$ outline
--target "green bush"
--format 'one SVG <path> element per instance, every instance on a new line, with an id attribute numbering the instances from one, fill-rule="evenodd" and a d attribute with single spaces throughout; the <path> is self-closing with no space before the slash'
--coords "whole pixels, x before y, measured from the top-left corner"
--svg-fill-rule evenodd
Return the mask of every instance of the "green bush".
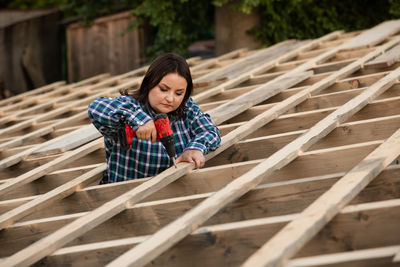
<path id="1" fill-rule="evenodd" d="M 200 39 L 209 39 L 213 38 L 212 30 L 213 20 L 213 7 L 211 1 L 185 0 L 171 0 L 167 1 L 161 0 L 145 0 L 137 7 L 131 13 L 138 18 L 137 23 L 132 26 L 136 27 L 147 19 L 150 25 L 154 27 L 154 35 L 153 44 L 147 48 L 146 53 L 151 59 L 165 52 L 173 52 L 187 56 L 187 48 L 193 42 Z"/>
<path id="2" fill-rule="evenodd" d="M 308 39 L 315 38 L 336 30 L 352 31 L 369 28 L 383 21 L 400 17 L 400 4 L 398 0 L 383 0 L 379 1 L 367 0 L 355 0 L 351 1 L 331 0 L 242 0 L 233 4 L 233 8 L 241 11 L 245 13 L 259 12 L 261 19 L 261 26 L 254 28 L 249 32 L 257 39 L 261 41 L 265 46 L 288 39 Z"/>

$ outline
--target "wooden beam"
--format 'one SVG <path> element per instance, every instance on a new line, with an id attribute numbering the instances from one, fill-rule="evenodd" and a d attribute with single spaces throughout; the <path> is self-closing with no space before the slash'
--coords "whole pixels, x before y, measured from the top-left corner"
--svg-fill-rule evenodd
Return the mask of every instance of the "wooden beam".
<path id="1" fill-rule="evenodd" d="M 329 267 L 338 266 L 366 266 L 370 265 L 375 266 L 390 266 L 392 257 L 394 256 L 396 252 L 400 250 L 400 246 L 389 246 L 385 247 L 381 247 L 366 249 L 344 252 L 336 253 L 314 256 L 298 258 L 290 260 L 287 266 L 290 267 L 300 267 L 323 266 L 331 266 Z"/>
<path id="2" fill-rule="evenodd" d="M 295 218 L 299 214 L 289 214 L 287 215 L 263 218 L 216 225 L 210 225 L 199 228 L 177 245 L 152 262 L 156 266 L 187 266 L 196 263 L 211 266 L 238 266 L 258 247 L 265 241 L 265 236 L 271 236 L 288 222 Z M 386 235 L 393 231 L 389 242 L 383 242 L 382 246 L 388 246 L 400 239 L 396 229 L 399 216 L 399 199 L 395 200 L 346 207 L 340 215 L 331 223 L 331 227 L 323 229 L 325 234 L 320 236 L 319 242 L 314 242 L 312 250 L 313 254 L 324 253 L 324 249 L 327 245 L 331 245 L 330 253 L 346 250 L 346 244 L 341 240 L 335 240 L 335 236 L 343 237 L 344 233 L 354 237 L 343 238 L 354 244 L 350 249 L 360 249 L 372 246 L 374 241 L 381 241 L 387 239 Z M 121 254 L 128 249 L 139 244 L 150 236 L 137 236 L 133 238 L 126 238 L 77 246 L 66 247 L 57 251 L 52 255 L 39 262 L 44 265 L 58 265 L 62 263 L 72 265 L 77 262 L 87 265 L 105 265 L 115 257 Z M 360 220 L 360 213 L 365 216 L 364 220 Z M 386 222 L 386 229 L 380 226 Z M 373 234 L 374 240 L 371 239 Z"/>
<path id="3" fill-rule="evenodd" d="M 31 96 L 53 90 L 58 87 L 61 86 L 65 85 L 65 81 L 58 81 L 33 90 L 16 95 L 0 101 L 0 105 L 1 107 L 0 111 L 4 111 L 7 110 L 9 106 L 12 106 L 17 104 L 25 98 Z"/>
<path id="4" fill-rule="evenodd" d="M 360 48 L 365 47 L 369 47 L 374 46 L 380 43 L 390 36 L 396 33 L 400 30 L 400 20 L 394 20 L 390 21 L 386 21 L 362 33 L 355 38 L 351 41 L 341 47 L 341 50 L 351 50 Z"/>
<path id="5" fill-rule="evenodd" d="M 304 178 L 338 172 L 347 171 L 357 164 L 360 160 L 377 146 L 377 144 L 368 142 L 344 149 L 339 147 L 334 150 L 319 150 L 306 153 L 269 178 L 268 182 L 277 182 L 287 180 Z M 224 185 L 230 182 L 255 166 L 265 159 L 261 159 L 239 164 L 230 164 L 216 170 L 211 169 L 200 174 L 194 173 L 184 177 L 181 183 L 175 183 L 161 190 L 154 196 L 148 197 L 145 201 L 156 201 L 165 198 L 181 197 L 192 194 L 203 193 L 221 189 Z M 51 209 L 44 209 L 36 212 L 27 217 L 27 219 L 34 219 L 55 216 L 63 214 L 67 210 L 70 212 L 76 212 L 89 211 L 122 194 L 139 185 L 139 183 L 126 183 L 123 185 L 110 187 L 110 189 L 105 189 L 102 187 L 78 192 L 73 196 L 69 197 L 68 202 L 59 202 L 53 205 Z M 23 197 L 20 201 L 16 200 L 12 202 L 6 200 L 0 204 L 1 210 L 7 211 L 29 200 Z M 195 190 L 186 190 L 188 185 L 197 186 Z M 212 177 L 203 181 L 205 175 Z M 319 162 L 330 162 L 326 164 L 319 164 Z M 224 176 L 218 178 L 218 174 Z M 312 167 L 318 165 L 317 169 Z"/>
<path id="6" fill-rule="evenodd" d="M 293 131 L 296 131 L 310 127 L 328 114 L 335 110 L 335 106 L 330 108 L 324 108 L 314 110 L 295 113 L 291 113 L 279 116 L 276 120 L 272 122 L 266 127 L 260 128 L 260 130 L 254 133 L 251 137 L 258 137 L 264 135 L 270 135 Z M 381 117 L 396 115 L 400 111 L 399 105 L 400 97 L 393 97 L 382 99 L 381 98 L 384 94 L 381 95 L 366 107 L 349 120 L 354 121 L 370 119 Z M 220 126 L 220 131 L 224 134 L 228 132 L 233 128 L 238 127 L 246 121 L 259 115 L 269 110 L 273 110 L 277 104 L 267 104 L 265 105 L 261 105 L 251 108 L 237 116 L 227 121 L 230 124 Z"/>
<path id="7" fill-rule="evenodd" d="M 26 157 L 34 153 L 39 154 L 45 154 L 46 152 L 50 152 L 50 150 L 57 150 L 58 153 L 64 152 L 85 144 L 95 139 L 100 137 L 97 131 L 88 131 L 94 126 L 88 125 L 72 132 L 64 135 L 36 145 L 28 149 L 26 149 L 14 155 L 7 157 L 0 161 L 0 169 L 3 169 L 18 163 Z M 77 140 L 75 139 L 78 134 L 81 138 Z M 96 133 L 95 137 L 92 133 Z"/>
<path id="8" fill-rule="evenodd" d="M 1 197 L 0 206 L 1 211 L 2 209 L 2 204 L 1 204 L 3 200 L 9 200 L 29 197 L 38 195 L 43 194 L 69 181 L 73 177 L 77 177 L 102 164 L 102 163 L 98 164 L 88 165 L 72 168 L 68 168 L 46 174 L 39 179 L 32 182 L 26 184 L 12 191 Z M 15 178 L 11 178 L 0 181 L 4 183 Z"/>
<path id="9" fill-rule="evenodd" d="M 397 45 L 383 54 L 379 56 L 365 64 L 366 69 L 367 68 L 381 68 L 388 67 L 392 65 L 400 60 L 400 45 Z"/>
<path id="10" fill-rule="evenodd" d="M 14 132 L 17 130 L 26 128 L 37 122 L 39 122 L 58 115 L 68 110 L 88 101 L 97 97 L 115 90 L 117 91 L 121 88 L 123 88 L 136 85 L 139 81 L 139 79 L 134 79 L 125 83 L 121 85 L 118 85 L 112 88 L 105 91 L 98 93 L 93 94 L 95 95 L 90 95 L 90 92 L 92 92 L 99 88 L 106 86 L 110 86 L 118 81 L 122 77 L 127 75 L 121 75 L 106 80 L 97 84 L 91 86 L 87 89 L 89 94 L 86 98 L 77 100 L 73 103 L 51 111 L 51 112 L 37 116 L 33 119 L 8 127 L 5 129 L 0 130 L 0 135 L 7 133 Z M 85 92 L 77 92 L 65 96 L 58 98 L 57 97 L 57 101 L 61 101 L 83 95 L 81 94 Z M 35 108 L 40 108 L 39 106 Z M 51 100 L 54 102 L 54 99 Z"/>
<path id="11" fill-rule="evenodd" d="M 290 72 L 290 74 L 279 77 L 249 92 L 237 97 L 234 99 L 225 103 L 210 111 L 209 113 L 212 118 L 214 123 L 218 125 L 230 118 L 241 113 L 251 107 L 256 105 L 274 95 L 308 78 L 312 75 L 312 72 L 298 73 L 294 72 Z"/>
<path id="12" fill-rule="evenodd" d="M 312 68 L 312 71 L 317 74 L 328 72 L 336 71 L 354 62 L 356 60 L 354 59 L 347 59 L 345 60 L 330 62 L 319 64 L 316 66 Z"/>
<path id="13" fill-rule="evenodd" d="M 346 205 L 365 187 L 387 166 L 400 155 L 400 130 L 397 130 L 392 136 L 363 160 L 331 188 L 309 206 L 294 220 L 287 225 L 281 230 L 265 244 L 244 263 L 244 266 L 275 266 L 285 264 L 288 260 L 292 256 L 317 233 Z"/>
<path id="14" fill-rule="evenodd" d="M 400 260 L 400 249 L 399 249 L 396 254 L 395 256 L 394 254 L 393 261 L 394 262 L 399 262 Z"/>
<path id="15" fill-rule="evenodd" d="M 29 101 L 36 100 L 39 104 L 25 108 L 21 108 L 16 111 L 10 112 L 8 116 L 0 118 L 0 124 L 5 124 L 9 122 L 14 121 L 20 118 L 27 114 L 43 113 L 49 109 L 54 107 L 57 103 L 61 102 L 65 105 L 69 99 L 74 99 L 79 98 L 86 95 L 88 91 L 92 86 L 86 86 L 94 82 L 110 75 L 99 75 L 92 78 L 86 79 L 78 83 L 74 83 L 69 85 L 64 86 L 45 94 L 41 94 L 35 97 L 30 97 Z M 25 101 L 21 102 L 22 105 Z"/>
<path id="16" fill-rule="evenodd" d="M 191 71 L 193 71 L 194 72 L 199 70 L 208 68 L 216 64 L 220 61 L 237 57 L 240 57 L 240 55 L 245 53 L 248 50 L 245 48 L 241 48 L 220 56 L 216 58 L 208 59 L 210 60 L 205 60 L 205 62 L 203 62 L 192 67 L 191 66 Z M 193 82 L 196 83 L 196 81 Z"/>
<path id="17" fill-rule="evenodd" d="M 86 126 L 79 129 L 79 131 L 75 131 L 72 133 L 65 135 L 56 142 L 54 142 L 50 145 L 44 146 L 41 148 L 34 151 L 34 154 L 55 153 L 53 152 L 59 153 L 68 151 L 74 149 L 83 145 L 89 142 L 101 137 L 101 134 L 96 130 L 92 124 Z"/>
<path id="18" fill-rule="evenodd" d="M 50 162 L 30 171 L 23 174 L 22 175 L 11 180 L 10 181 L 0 185 L 0 196 L 24 184 L 32 181 L 41 177 L 45 174 L 53 171 L 62 166 L 64 166 L 70 162 L 80 158 L 101 147 L 104 146 L 103 140 L 99 139 L 98 140 L 83 146 L 69 153 L 67 153 Z"/>
<path id="19" fill-rule="evenodd" d="M 106 95 L 114 91 L 117 91 L 121 88 L 125 88 L 130 86 L 134 86 L 138 84 L 138 79 L 124 84 L 113 87 L 101 92 L 94 94 L 58 109 L 52 111 L 46 114 L 41 115 L 30 120 L 12 126 L 2 130 L 0 130 L 1 134 L 14 133 L 19 130 L 29 127 L 38 122 L 52 118 L 61 114 L 65 113 L 79 105 L 83 104 L 86 105 L 97 97 Z M 26 136 L 11 140 L 7 142 L 0 144 L 0 151 L 1 151 L 7 148 L 14 147 L 18 145 L 23 143 L 25 139 L 33 138 L 30 136 L 37 136 L 44 135 L 40 132 L 46 132 L 54 130 L 53 125 L 51 125 L 46 127 L 30 133 Z M 78 115 L 87 117 L 87 113 L 82 112 Z M 61 124 L 64 122 L 59 122 L 57 124 Z"/>
<path id="20" fill-rule="evenodd" d="M 400 115 L 382 118 L 343 124 L 334 130 L 319 142 L 311 147 L 310 151 L 317 149 L 322 149 L 337 146 L 342 146 L 378 140 L 383 140 L 387 138 L 397 130 L 400 123 Z M 283 134 L 254 138 L 241 141 L 226 150 L 206 163 L 206 166 L 212 166 L 250 160 L 254 160 L 268 157 L 288 143 L 292 141 L 307 130 L 306 128 L 300 131 L 290 132 Z"/>
<path id="21" fill-rule="evenodd" d="M 335 32 L 325 36 L 303 45 L 292 51 L 283 55 L 272 61 L 267 62 L 262 64 L 251 70 L 247 70 L 247 71 L 232 79 L 203 93 L 198 94 L 194 96 L 194 100 L 198 102 L 218 94 L 222 92 L 227 88 L 231 88 L 249 79 L 253 75 L 261 73 L 266 71 L 274 67 L 276 63 L 282 62 L 292 58 L 298 55 L 302 51 L 307 51 L 317 46 L 321 42 L 328 39 L 337 38 L 340 34 L 340 32 Z M 324 61 L 328 59 L 333 56 L 337 50 L 333 49 L 319 56 L 315 59 L 309 60 L 309 66 L 303 65 L 304 68 L 297 71 L 303 72 L 317 62 Z"/>
<path id="22" fill-rule="evenodd" d="M 104 171 L 107 167 L 106 164 L 103 164 L 98 167 L 50 191 L 42 195 L 37 197 L 33 200 L 18 207 L 4 214 L 0 215 L 0 229 L 8 228 L 7 227 L 13 224 L 12 223 L 21 218 L 44 207 L 48 206 L 55 201 L 66 197 L 72 194 L 77 190 L 94 181 L 95 180 L 100 180 Z"/>
<path id="23" fill-rule="evenodd" d="M 172 223 L 157 232 L 144 242 L 124 254 L 112 262 L 109 266 L 132 265 L 136 265 L 141 266 L 149 262 L 189 234 L 201 224 L 208 219 L 227 204 L 241 196 L 259 184 L 263 178 L 270 175 L 275 170 L 283 167 L 297 157 L 297 156 L 330 132 L 338 123 L 342 123 L 358 111 L 370 101 L 390 87 L 396 81 L 400 75 L 400 69 L 390 73 L 390 74 L 372 86 L 367 90 L 341 107 L 336 111 L 318 123 L 306 133 L 289 144 L 245 174 L 235 180 L 206 200 Z"/>
<path id="24" fill-rule="evenodd" d="M 298 212 L 326 190 L 345 173 L 340 173 L 329 176 L 315 177 L 262 185 L 253 190 L 250 195 L 232 204 L 206 224 L 225 223 L 241 220 L 255 219 L 267 216 L 278 216 Z M 130 228 L 129 233 L 136 235 L 143 235 L 153 233 L 157 228 L 166 224 L 189 208 L 199 202 L 203 198 L 213 193 L 212 192 L 205 194 L 146 202 L 139 204 L 120 215 L 114 217 L 69 244 L 70 245 L 77 245 L 125 237 L 130 235 L 125 231 L 109 231 L 113 225 L 119 225 L 121 229 Z M 0 252 L 0 257 L 8 256 L 61 227 L 79 216 L 70 215 L 23 222 L 16 224 L 0 234 L 1 242 L 3 248 Z M 360 203 L 367 199 L 371 201 L 376 201 L 399 197 L 399 193 L 395 185 L 399 183 L 399 166 L 391 166 L 381 173 L 356 199 L 356 203 Z M 68 200 L 71 206 L 64 209 L 69 210 L 77 205 L 92 206 L 91 202 L 86 205 L 85 200 L 90 195 L 85 195 L 80 199 Z"/>
<path id="25" fill-rule="evenodd" d="M 234 63 L 195 80 L 195 83 L 206 83 L 210 81 L 224 80 L 228 80 L 236 77 L 246 72 L 250 71 L 254 68 L 262 63 L 273 61 L 285 54 L 305 44 L 297 41 L 290 40 L 288 41 L 281 42 L 269 47 L 264 49 L 258 50 L 253 54 L 249 56 L 241 58 Z"/>

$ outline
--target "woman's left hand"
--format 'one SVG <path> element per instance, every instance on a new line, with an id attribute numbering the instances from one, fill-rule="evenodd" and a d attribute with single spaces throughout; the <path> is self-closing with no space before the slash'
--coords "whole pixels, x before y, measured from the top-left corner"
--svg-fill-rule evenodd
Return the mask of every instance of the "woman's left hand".
<path id="1" fill-rule="evenodd" d="M 195 163 L 195 167 L 198 169 L 204 166 L 205 162 L 205 158 L 203 154 L 200 150 L 186 150 L 178 157 L 176 161 L 177 163 L 182 162 L 193 162 Z"/>

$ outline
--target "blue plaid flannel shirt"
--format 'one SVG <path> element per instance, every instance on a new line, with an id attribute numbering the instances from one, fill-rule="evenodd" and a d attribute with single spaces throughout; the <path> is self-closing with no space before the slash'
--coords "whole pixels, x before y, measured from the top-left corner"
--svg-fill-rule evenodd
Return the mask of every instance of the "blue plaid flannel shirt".
<path id="1" fill-rule="evenodd" d="M 155 115 L 154 110 L 148 110 L 148 113 L 144 112 L 146 109 L 144 104 L 140 103 L 130 96 L 120 96 L 115 98 L 110 98 L 100 97 L 90 104 L 88 108 L 89 117 L 94 125 L 100 132 L 104 136 L 107 166 L 103 179 L 101 183 L 109 183 L 129 180 L 139 178 L 155 176 L 172 165 L 172 161 L 167 154 L 163 145 L 159 142 L 151 143 L 151 141 L 134 138 L 131 149 L 125 150 L 121 147 L 120 140 L 118 140 L 118 131 L 127 123 L 135 130 L 140 126 L 152 119 Z M 174 119 L 170 117 L 171 128 L 174 134 L 174 139 L 176 152 L 176 156 L 182 154 L 185 150 L 192 149 L 200 150 L 205 154 L 216 149 L 220 143 L 220 133 L 217 127 L 213 124 L 209 115 L 202 112 L 197 104 L 190 97 L 186 103 L 185 109 L 186 119 Z"/>

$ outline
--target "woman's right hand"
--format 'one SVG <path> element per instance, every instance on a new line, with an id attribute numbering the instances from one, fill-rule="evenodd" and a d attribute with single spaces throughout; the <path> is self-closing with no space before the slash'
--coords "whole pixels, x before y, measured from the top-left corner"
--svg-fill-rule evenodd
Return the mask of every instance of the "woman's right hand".
<path id="1" fill-rule="evenodd" d="M 156 141 L 157 137 L 157 132 L 153 120 L 151 120 L 149 121 L 143 125 L 138 127 L 136 134 L 137 138 L 143 140 L 151 140 L 153 144 Z"/>

